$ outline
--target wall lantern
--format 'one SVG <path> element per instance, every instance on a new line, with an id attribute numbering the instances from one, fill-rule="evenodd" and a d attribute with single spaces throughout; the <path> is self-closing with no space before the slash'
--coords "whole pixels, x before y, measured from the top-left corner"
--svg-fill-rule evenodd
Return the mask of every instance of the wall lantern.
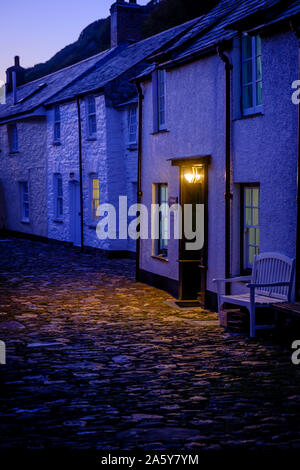
<path id="1" fill-rule="evenodd" d="M 188 168 L 184 170 L 184 177 L 186 181 L 190 184 L 195 184 L 203 182 L 204 178 L 204 174 L 203 169 L 202 167 L 195 167 L 193 166 L 192 168 Z"/>

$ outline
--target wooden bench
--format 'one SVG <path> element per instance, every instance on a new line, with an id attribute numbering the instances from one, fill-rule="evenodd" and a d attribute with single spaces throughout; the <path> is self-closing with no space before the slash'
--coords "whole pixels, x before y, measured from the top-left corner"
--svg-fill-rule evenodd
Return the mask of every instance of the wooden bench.
<path id="1" fill-rule="evenodd" d="M 224 303 L 235 305 L 247 308 L 250 314 L 250 337 L 255 337 L 256 329 L 273 328 L 275 325 L 256 325 L 255 316 L 256 308 L 272 308 L 273 304 L 290 303 L 293 299 L 293 292 L 295 269 L 295 260 L 277 253 L 266 253 L 255 256 L 254 259 L 252 275 L 227 279 L 213 279 L 217 286 L 219 320 L 222 307 Z M 250 292 L 244 294 L 230 295 L 225 295 L 221 293 L 223 283 L 232 283 L 234 282 L 248 282 L 247 286 Z"/>

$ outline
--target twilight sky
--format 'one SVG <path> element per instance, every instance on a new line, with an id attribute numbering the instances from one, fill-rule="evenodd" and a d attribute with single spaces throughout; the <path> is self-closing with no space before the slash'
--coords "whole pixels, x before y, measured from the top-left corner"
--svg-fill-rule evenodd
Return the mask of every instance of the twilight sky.
<path id="1" fill-rule="evenodd" d="M 95 20 L 107 17 L 109 13 L 109 9 L 114 0 L 11 0 L 1 2 L 0 15 L 0 80 L 5 81 L 5 70 L 13 64 L 14 55 L 20 55 L 21 66 L 28 67 L 48 59 L 65 46 L 75 41 L 83 29 Z M 143 5 L 147 4 L 149 0 L 138 0 L 139 4 Z"/>

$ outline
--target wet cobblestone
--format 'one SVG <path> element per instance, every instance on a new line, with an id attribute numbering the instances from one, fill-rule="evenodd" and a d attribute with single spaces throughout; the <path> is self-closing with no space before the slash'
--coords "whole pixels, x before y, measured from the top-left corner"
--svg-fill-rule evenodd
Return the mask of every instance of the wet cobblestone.
<path id="1" fill-rule="evenodd" d="M 238 449 L 300 449 L 300 399 L 299 388 L 300 368 L 291 364 L 291 350 L 262 339 L 251 340 L 244 336 L 230 334 L 217 326 L 216 314 L 198 309 L 178 310 L 164 302 L 172 300 L 168 293 L 134 282 L 134 262 L 126 260 L 109 260 L 93 253 L 81 254 L 70 248 L 17 239 L 0 240 L 0 337 L 7 345 L 7 364 L 0 366 L 0 448 L 50 449 L 55 448 L 116 450 L 121 449 L 165 450 Z"/>

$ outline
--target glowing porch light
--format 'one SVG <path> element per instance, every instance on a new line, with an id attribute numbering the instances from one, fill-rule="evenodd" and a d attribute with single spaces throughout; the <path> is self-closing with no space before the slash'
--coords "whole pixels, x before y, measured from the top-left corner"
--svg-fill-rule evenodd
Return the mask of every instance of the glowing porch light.
<path id="1" fill-rule="evenodd" d="M 203 173 L 200 173 L 200 168 L 196 167 L 192 167 L 191 171 L 189 168 L 187 171 L 184 175 L 184 177 L 189 184 L 196 184 L 202 182 L 203 178 Z"/>

